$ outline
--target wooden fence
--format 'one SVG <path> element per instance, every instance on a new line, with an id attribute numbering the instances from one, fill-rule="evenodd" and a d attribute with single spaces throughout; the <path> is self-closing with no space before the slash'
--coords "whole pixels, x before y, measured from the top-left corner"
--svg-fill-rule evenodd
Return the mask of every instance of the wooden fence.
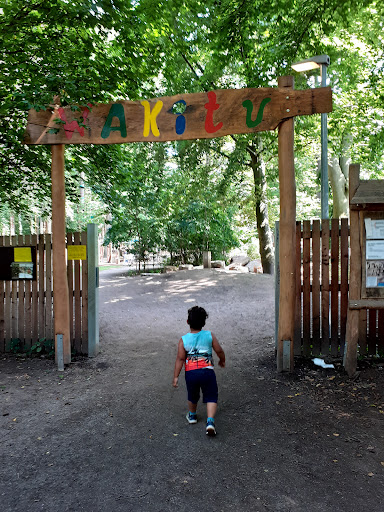
<path id="1" fill-rule="evenodd" d="M 53 340 L 53 293 L 52 270 L 52 247 L 50 234 L 35 235 L 0 236 L 0 247 L 13 247 L 36 246 L 37 259 L 36 270 L 36 280 L 22 280 L 0 281 L 0 353 L 10 351 L 16 342 L 22 350 L 28 350 L 39 340 Z M 69 290 L 70 309 L 73 313 L 71 324 L 71 340 L 72 348 L 78 354 L 87 354 L 88 348 L 88 269 L 87 260 L 68 261 L 67 270 Z M 67 233 L 67 245 L 87 245 L 87 233 Z"/>
<path id="2" fill-rule="evenodd" d="M 342 357 L 344 352 L 348 303 L 349 234 L 348 219 L 323 220 L 320 225 L 320 220 L 297 222 L 296 237 L 296 313 L 294 345 L 294 355 L 311 356 L 323 356 Z M 384 356 L 384 310 L 370 310 L 360 311 L 359 338 L 359 356 Z"/>

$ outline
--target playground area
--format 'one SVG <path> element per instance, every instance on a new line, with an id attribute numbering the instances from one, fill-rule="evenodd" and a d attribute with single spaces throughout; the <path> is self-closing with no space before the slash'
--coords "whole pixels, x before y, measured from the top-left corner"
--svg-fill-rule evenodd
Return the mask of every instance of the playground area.
<path id="1" fill-rule="evenodd" d="M 358 377 L 350 380 L 338 362 L 333 369 L 324 369 L 308 361 L 297 360 L 293 374 L 278 374 L 276 370 L 274 328 L 274 277 L 257 273 L 239 274 L 208 270 L 179 271 L 166 274 L 127 276 L 125 267 L 102 270 L 100 277 L 100 354 L 94 359 L 77 358 L 61 373 L 50 359 L 25 359 L 3 354 L 0 363 L 1 415 L 1 441 L 0 498 L 3 512 L 45 511 L 124 512 L 223 511 L 348 512 L 354 510 L 381 512 L 384 480 L 383 420 L 384 408 L 384 363 L 360 363 Z M 187 309 L 196 304 L 204 306 L 210 315 L 206 327 L 216 334 L 227 354 L 227 366 L 216 370 L 219 386 L 219 410 L 217 416 L 217 437 L 208 439 L 205 434 L 205 413 L 200 404 L 197 425 L 188 425 L 185 419 L 186 399 L 183 378 L 178 390 L 171 387 L 178 338 L 187 332 Z"/>

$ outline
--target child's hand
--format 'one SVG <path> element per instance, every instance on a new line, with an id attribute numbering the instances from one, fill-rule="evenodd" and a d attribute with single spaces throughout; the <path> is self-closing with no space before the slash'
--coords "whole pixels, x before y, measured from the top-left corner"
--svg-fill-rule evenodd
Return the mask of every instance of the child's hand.
<path id="1" fill-rule="evenodd" d="M 178 377 L 174 377 L 172 386 L 176 388 L 178 387 Z"/>
<path id="2" fill-rule="evenodd" d="M 223 368 L 225 367 L 225 360 L 219 360 L 218 365 Z"/>

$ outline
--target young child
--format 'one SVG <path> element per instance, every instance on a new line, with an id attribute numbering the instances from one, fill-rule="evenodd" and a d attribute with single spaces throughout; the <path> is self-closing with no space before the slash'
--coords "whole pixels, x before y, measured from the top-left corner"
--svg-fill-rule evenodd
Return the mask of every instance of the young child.
<path id="1" fill-rule="evenodd" d="M 197 423 L 197 418 L 196 414 L 197 406 L 200 396 L 200 389 L 202 390 L 203 400 L 207 407 L 207 415 L 206 434 L 212 436 L 216 435 L 214 418 L 217 409 L 218 391 L 217 383 L 213 365 L 212 348 L 219 358 L 219 367 L 225 367 L 225 354 L 215 335 L 209 331 L 202 329 L 208 316 L 205 310 L 201 307 L 196 306 L 189 309 L 187 322 L 190 328 L 190 333 L 183 336 L 179 341 L 177 354 L 174 371 L 173 386 L 178 388 L 178 377 L 185 362 L 185 376 L 188 395 L 188 405 L 189 411 L 186 417 L 187 421 L 191 424 Z"/>

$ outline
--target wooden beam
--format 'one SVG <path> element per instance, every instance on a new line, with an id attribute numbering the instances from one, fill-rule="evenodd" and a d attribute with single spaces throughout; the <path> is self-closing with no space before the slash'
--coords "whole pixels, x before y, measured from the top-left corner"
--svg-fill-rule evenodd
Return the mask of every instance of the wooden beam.
<path id="1" fill-rule="evenodd" d="M 350 302 L 361 300 L 361 287 L 362 273 L 359 216 L 359 211 L 350 210 L 350 269 L 349 292 L 349 298 Z M 346 338 L 346 346 L 344 362 L 345 369 L 350 377 L 354 376 L 356 372 L 357 362 L 357 349 L 359 334 L 359 313 L 358 309 L 349 309 L 347 317 Z M 356 164 L 349 165 L 349 194 L 350 202 L 355 194 L 360 182 L 359 176 L 360 172 L 360 166 Z"/>
<path id="2" fill-rule="evenodd" d="M 145 141 L 152 142 L 222 137 L 230 134 L 251 133 L 268 130 L 274 130 L 284 120 L 297 116 L 331 112 L 332 108 L 332 90 L 328 87 L 302 90 L 268 88 L 217 90 L 204 93 L 181 94 L 174 96 L 141 101 L 120 101 L 113 103 L 88 106 L 62 107 L 58 105 L 44 111 L 30 110 L 25 138 L 26 144 L 109 144 Z"/>
<path id="3" fill-rule="evenodd" d="M 53 296 L 55 345 L 57 342 L 57 334 L 63 334 L 63 340 L 64 364 L 69 364 L 71 361 L 71 351 L 69 318 L 69 298 L 66 265 L 66 245 L 65 222 L 65 189 L 64 166 L 64 145 L 52 145 L 52 164 L 51 168 L 52 190 L 52 242 L 53 264 Z M 57 363 L 57 347 L 55 346 L 56 358 Z"/>
<path id="4" fill-rule="evenodd" d="M 296 298 L 295 291 L 296 280 L 295 257 L 296 213 L 296 192 L 294 158 L 294 122 L 292 118 L 284 121 L 279 125 L 278 140 L 279 175 L 280 187 L 280 242 L 279 246 L 280 276 L 279 321 L 277 355 L 277 372 L 288 371 L 293 371 L 294 361 L 295 302 Z M 287 97 L 291 95 L 294 87 L 293 76 L 280 77 L 278 83 L 280 89 Z M 286 358 L 285 354 L 288 340 L 290 344 L 289 365 L 285 365 Z"/>

